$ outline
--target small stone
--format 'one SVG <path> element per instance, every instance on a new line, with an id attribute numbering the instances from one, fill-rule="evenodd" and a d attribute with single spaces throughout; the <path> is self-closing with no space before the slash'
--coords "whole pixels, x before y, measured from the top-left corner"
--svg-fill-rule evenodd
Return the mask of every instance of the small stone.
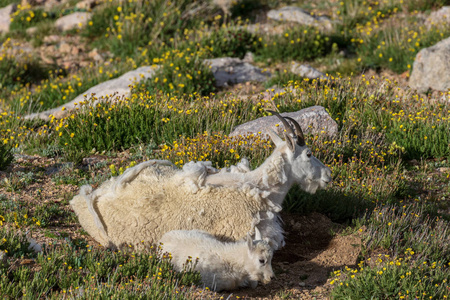
<path id="1" fill-rule="evenodd" d="M 81 52 L 79 47 L 75 46 L 74 45 L 71 49 L 71 54 L 75 56 L 79 54 Z"/>
<path id="2" fill-rule="evenodd" d="M 65 54 L 71 52 L 71 47 L 68 43 L 64 42 L 62 43 L 61 43 L 59 47 L 59 51 Z"/>
<path id="3" fill-rule="evenodd" d="M 94 60 L 95 61 L 102 61 L 103 59 L 103 58 L 98 52 L 97 48 L 94 48 L 93 50 L 88 53 L 88 57 Z"/>
<path id="4" fill-rule="evenodd" d="M 299 282 L 299 286 L 304 287 L 306 286 L 306 283 L 304 282 Z"/>
<path id="5" fill-rule="evenodd" d="M 450 168 L 448 167 L 441 167 L 437 169 L 439 170 L 438 171 L 442 173 L 450 173 Z"/>
<path id="6" fill-rule="evenodd" d="M 308 78 L 311 79 L 328 79 L 328 77 L 323 73 L 308 65 L 304 64 L 300 64 L 296 62 L 293 62 L 291 68 L 291 72 L 302 77 Z"/>
<path id="7" fill-rule="evenodd" d="M 254 61 L 254 54 L 251 52 L 247 52 L 244 57 L 243 60 L 243 62 L 249 63 L 253 63 Z"/>
<path id="8" fill-rule="evenodd" d="M 57 35 L 51 35 L 49 36 L 45 36 L 43 40 L 44 42 L 44 43 L 48 44 L 52 44 L 56 43 L 60 41 L 61 37 Z"/>
<path id="9" fill-rule="evenodd" d="M 259 82 L 265 81 L 272 75 L 268 72 L 264 72 L 260 69 L 250 64 L 239 59 L 240 58 L 222 57 L 224 58 L 208 59 L 204 60 L 204 63 L 210 65 L 213 74 L 216 80 L 216 86 L 220 87 L 224 86 L 228 86 L 230 84 L 234 84 L 254 81 Z"/>
<path id="10" fill-rule="evenodd" d="M 26 33 L 29 35 L 34 35 L 37 31 L 37 27 L 31 27 L 27 29 L 26 28 Z"/>

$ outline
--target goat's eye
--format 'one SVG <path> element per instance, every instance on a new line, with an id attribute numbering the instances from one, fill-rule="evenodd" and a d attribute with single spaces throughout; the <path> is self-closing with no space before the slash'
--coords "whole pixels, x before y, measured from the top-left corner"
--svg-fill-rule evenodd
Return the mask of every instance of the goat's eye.
<path id="1" fill-rule="evenodd" d="M 261 264 L 265 264 L 265 260 L 263 259 L 259 259 L 259 261 Z"/>
<path id="2" fill-rule="evenodd" d="M 312 153 L 308 151 L 307 153 L 307 157 L 311 157 L 312 155 Z"/>

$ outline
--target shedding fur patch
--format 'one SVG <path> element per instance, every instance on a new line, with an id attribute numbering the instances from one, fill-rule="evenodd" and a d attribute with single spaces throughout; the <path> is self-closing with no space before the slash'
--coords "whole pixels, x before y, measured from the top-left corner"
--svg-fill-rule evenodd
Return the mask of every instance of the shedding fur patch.
<path id="1" fill-rule="evenodd" d="M 262 181 L 264 185 L 268 188 L 272 187 L 279 184 L 284 184 L 288 180 L 285 171 L 285 161 L 281 153 L 278 153 L 266 166 L 263 171 Z"/>
<path id="2" fill-rule="evenodd" d="M 201 189 L 205 187 L 205 180 L 208 175 L 218 173 L 218 170 L 213 167 L 211 161 L 203 161 L 195 162 L 191 161 L 183 166 L 182 171 L 177 174 L 178 179 L 183 183 L 190 189 L 193 194 L 197 193 Z"/>

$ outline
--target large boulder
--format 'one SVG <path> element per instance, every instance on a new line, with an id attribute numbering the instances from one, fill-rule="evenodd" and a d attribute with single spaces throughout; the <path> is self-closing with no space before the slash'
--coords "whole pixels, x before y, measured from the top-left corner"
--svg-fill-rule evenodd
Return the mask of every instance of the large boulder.
<path id="1" fill-rule="evenodd" d="M 286 21 L 298 23 L 303 25 L 312 26 L 318 27 L 326 29 L 332 29 L 332 25 L 331 21 L 328 17 L 324 16 L 315 16 L 300 8 L 295 6 L 287 6 L 282 8 L 274 10 L 270 10 L 267 14 L 267 18 L 279 21 Z"/>
<path id="2" fill-rule="evenodd" d="M 321 135 L 326 134 L 331 136 L 337 134 L 338 130 L 338 125 L 331 117 L 322 106 L 313 106 L 295 112 L 283 113 L 280 115 L 290 117 L 296 120 L 301 127 L 304 134 L 316 134 Z M 237 126 L 230 134 L 230 136 L 243 136 L 251 134 L 266 134 L 268 129 L 272 129 L 280 135 L 282 135 L 284 128 L 281 121 L 275 116 L 269 116 L 265 117 L 262 117 L 252 121 Z"/>
<path id="3" fill-rule="evenodd" d="M 264 72 L 260 69 L 254 66 L 249 63 L 245 62 L 238 58 L 225 57 L 221 58 L 211 59 L 207 59 L 203 62 L 209 65 L 214 76 L 216 81 L 216 86 L 220 87 L 225 86 L 229 84 L 234 84 L 254 81 L 258 82 L 262 82 L 267 80 L 271 75 L 269 72 Z"/>
<path id="4" fill-rule="evenodd" d="M 16 6 L 15 4 L 11 4 L 7 6 L 6 7 L 0 8 L 0 33 L 5 33 L 9 32 L 9 29 L 11 21 L 11 15 L 15 10 Z"/>
<path id="5" fill-rule="evenodd" d="M 130 85 L 136 82 L 152 77 L 156 71 L 157 67 L 144 66 L 132 71 L 130 71 L 115 79 L 112 79 L 94 86 L 68 103 L 65 104 L 53 109 L 38 113 L 36 113 L 25 116 L 25 119 L 32 119 L 37 118 L 45 120 L 49 120 L 52 114 L 55 118 L 62 118 L 69 114 L 73 110 L 75 109 L 77 104 L 82 102 L 87 99 L 88 100 L 95 95 L 96 100 L 92 102 L 92 106 L 107 99 L 111 96 L 120 97 L 130 95 Z"/>
<path id="6" fill-rule="evenodd" d="M 61 31 L 65 31 L 84 27 L 92 17 L 92 13 L 86 12 L 76 12 L 71 14 L 64 16 L 60 18 L 55 21 L 55 26 Z"/>
<path id="7" fill-rule="evenodd" d="M 416 89 L 420 92 L 425 92 L 431 89 L 442 91 L 447 91 L 450 87 L 450 37 L 444 40 L 431 47 L 422 49 L 416 56 L 409 82 L 409 87 Z"/>

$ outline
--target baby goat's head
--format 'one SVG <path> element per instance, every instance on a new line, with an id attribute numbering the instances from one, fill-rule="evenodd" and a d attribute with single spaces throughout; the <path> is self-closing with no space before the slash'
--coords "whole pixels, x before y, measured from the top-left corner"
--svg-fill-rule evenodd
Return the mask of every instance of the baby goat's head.
<path id="1" fill-rule="evenodd" d="M 246 265 L 248 274 L 249 272 L 250 280 L 255 281 L 259 281 L 265 284 L 269 283 L 274 275 L 271 263 L 273 254 L 273 250 L 269 243 L 270 242 L 268 238 L 262 239 L 259 231 L 255 226 L 255 238 L 253 239 L 249 234 L 247 235 L 248 255 L 249 259 Z"/>
<path id="2" fill-rule="evenodd" d="M 332 181 L 331 170 L 327 167 L 319 160 L 313 156 L 311 150 L 306 146 L 304 136 L 300 125 L 293 119 L 289 117 L 284 117 L 276 112 L 267 110 L 279 118 L 282 122 L 286 130 L 285 134 L 285 141 L 284 141 L 272 131 L 270 135 L 273 141 L 277 147 L 283 147 L 285 143 L 287 157 L 290 162 L 292 177 L 295 183 L 299 184 L 304 191 L 311 193 L 315 193 L 318 188 L 324 188 Z"/>

